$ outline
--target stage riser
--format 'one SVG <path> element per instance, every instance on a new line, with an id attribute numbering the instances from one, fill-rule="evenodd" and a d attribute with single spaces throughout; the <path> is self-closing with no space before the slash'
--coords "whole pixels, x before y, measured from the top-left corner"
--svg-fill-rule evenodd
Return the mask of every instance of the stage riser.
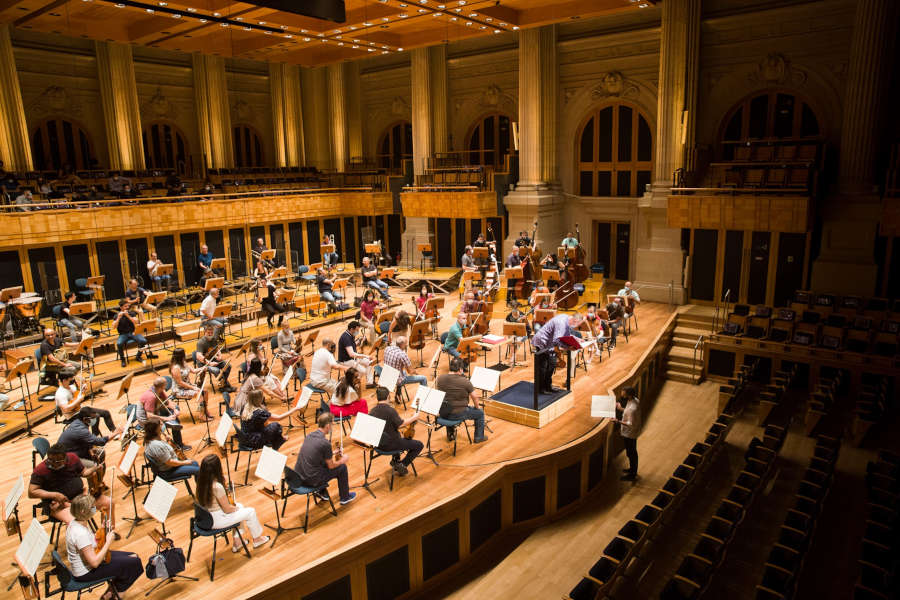
<path id="1" fill-rule="evenodd" d="M 570 393 L 541 410 L 528 409 L 493 400 L 485 400 L 484 409 L 487 415 L 515 423 L 535 428 L 540 428 L 547 425 L 564 414 L 574 406 L 574 394 Z"/>

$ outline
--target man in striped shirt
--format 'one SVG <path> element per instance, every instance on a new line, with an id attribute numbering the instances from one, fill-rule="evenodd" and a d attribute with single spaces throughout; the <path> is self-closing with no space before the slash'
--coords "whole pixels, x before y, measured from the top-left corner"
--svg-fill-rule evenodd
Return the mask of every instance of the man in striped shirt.
<path id="1" fill-rule="evenodd" d="M 402 374 L 398 384 L 403 385 L 417 383 L 421 385 L 427 385 L 427 379 L 424 375 L 410 374 L 408 373 L 412 368 L 410 359 L 406 352 L 408 341 L 405 336 L 397 336 L 393 344 L 385 349 L 384 360 L 385 364 L 398 370 Z"/>

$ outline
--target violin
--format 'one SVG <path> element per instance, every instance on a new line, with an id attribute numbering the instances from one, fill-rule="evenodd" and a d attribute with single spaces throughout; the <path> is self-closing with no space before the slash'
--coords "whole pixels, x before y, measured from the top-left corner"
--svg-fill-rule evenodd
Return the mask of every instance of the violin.
<path id="1" fill-rule="evenodd" d="M 100 509 L 101 517 L 101 525 L 97 530 L 95 534 L 95 540 L 98 548 L 102 548 L 106 543 L 108 533 L 114 528 L 114 508 L 113 493 L 110 488 L 110 505 L 108 513 L 106 508 Z M 110 563 L 111 559 L 111 550 L 107 552 L 103 559 L 103 563 Z M 114 485 L 115 476 L 111 481 L 111 486 Z M 115 467 L 111 467 L 114 471 Z"/>
<path id="2" fill-rule="evenodd" d="M 415 435 L 415 426 L 416 422 L 414 421 L 407 426 L 403 429 L 402 434 L 403 438 L 408 439 L 413 439 Z"/>
<path id="3" fill-rule="evenodd" d="M 86 477 L 88 485 L 89 494 L 95 498 L 98 498 L 108 492 L 109 490 L 104 481 L 105 471 L 105 466 L 101 464 Z"/>

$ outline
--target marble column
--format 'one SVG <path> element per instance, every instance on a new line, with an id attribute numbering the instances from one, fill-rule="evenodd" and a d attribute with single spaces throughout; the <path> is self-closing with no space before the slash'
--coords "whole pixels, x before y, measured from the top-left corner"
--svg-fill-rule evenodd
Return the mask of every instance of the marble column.
<path id="1" fill-rule="evenodd" d="M 448 109 L 448 96 L 447 46 L 443 45 L 429 47 L 432 121 L 431 119 L 432 139 L 432 150 L 436 153 L 447 152 L 449 148 Z"/>
<path id="2" fill-rule="evenodd" d="M 345 71 L 347 125 L 349 160 L 352 161 L 357 159 L 361 160 L 365 155 L 364 146 L 364 123 L 362 118 L 359 61 L 346 62 Z"/>
<path id="3" fill-rule="evenodd" d="M 145 164 L 143 150 L 140 114 L 131 46 L 112 42 L 95 41 L 95 48 L 99 83 L 109 156 L 109 169 L 120 170 L 143 169 Z"/>
<path id="4" fill-rule="evenodd" d="M 347 90 L 345 78 L 345 63 L 339 63 L 327 66 L 327 85 L 329 104 L 329 120 L 331 132 L 331 149 L 332 165 L 338 172 L 347 170 L 349 163 L 349 159 L 347 104 Z"/>
<path id="5" fill-rule="evenodd" d="M 428 48 L 415 48 L 410 52 L 411 70 L 411 90 L 412 102 L 411 106 L 412 120 L 414 173 L 418 175 L 423 174 L 428 160 L 432 155 L 433 151 L 432 136 L 432 90 L 431 73 Z"/>
<path id="6" fill-rule="evenodd" d="M 328 107 L 327 67 L 301 68 L 301 88 L 307 92 L 303 94 L 303 107 L 305 131 L 306 164 L 322 170 L 331 168 L 331 146 Z"/>
<path id="7" fill-rule="evenodd" d="M 230 111 L 224 57 L 194 53 L 192 59 L 194 82 L 194 93 L 200 141 L 207 168 L 232 168 L 234 164 Z"/>
<path id="8" fill-rule="evenodd" d="M 273 120 L 273 126 L 277 165 L 281 167 L 293 167 L 305 165 L 304 136 L 300 74 L 299 66 L 280 63 L 269 63 L 269 75 Z"/>
<path id="9" fill-rule="evenodd" d="M 0 158 L 4 163 L 4 168 L 9 171 L 33 171 L 32 156 L 20 85 L 8 25 L 0 24 Z"/>
<path id="10" fill-rule="evenodd" d="M 519 180 L 514 189 L 503 199 L 508 212 L 509 235 L 504 241 L 504 255 L 508 254 L 520 230 L 531 231 L 538 220 L 537 243 L 546 250 L 560 241 L 568 226 L 565 214 L 565 200 L 559 186 L 556 142 L 558 95 L 558 70 L 556 44 L 557 31 L 553 25 L 519 31 L 518 76 L 519 99 L 518 114 L 519 142 Z"/>
<path id="11" fill-rule="evenodd" d="M 881 203 L 875 179 L 875 157 L 889 74 L 893 57 L 897 22 L 897 3 L 878 0 L 859 0 L 856 4 L 853 35 L 851 43 L 840 140 L 838 184 L 836 192 L 829 197 L 820 211 L 823 217 L 820 253 L 812 267 L 811 289 L 848 294 L 872 295 L 877 293 L 876 286 L 878 268 L 874 261 L 875 226 L 881 214 Z"/>
<path id="12" fill-rule="evenodd" d="M 701 0 L 668 0 L 661 5 L 662 19 L 660 42 L 659 78 L 656 136 L 654 140 L 653 183 L 650 190 L 639 199 L 636 223 L 632 226 L 632 238 L 636 243 L 634 268 L 631 275 L 643 298 L 654 301 L 682 303 L 686 301 L 686 291 L 683 285 L 684 254 L 681 248 L 681 230 L 667 227 L 667 205 L 675 170 L 681 168 L 690 170 L 694 167 L 686 161 L 694 142 L 698 86 L 699 40 L 701 10 Z"/>

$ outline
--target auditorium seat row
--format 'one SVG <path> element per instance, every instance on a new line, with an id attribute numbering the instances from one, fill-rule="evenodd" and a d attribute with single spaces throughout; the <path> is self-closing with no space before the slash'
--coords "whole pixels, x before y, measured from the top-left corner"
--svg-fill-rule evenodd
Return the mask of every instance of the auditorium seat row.
<path id="1" fill-rule="evenodd" d="M 823 368 L 823 372 L 818 381 L 815 389 L 810 392 L 809 399 L 806 406 L 805 431 L 807 435 L 812 435 L 818 424 L 833 411 L 836 405 L 836 397 L 844 379 L 844 372 L 838 369 L 829 369 Z"/>
<path id="2" fill-rule="evenodd" d="M 565 596 L 565 600 L 593 600 L 609 597 L 617 585 L 624 585 L 635 571 L 639 571 L 637 565 L 642 553 L 646 554 L 668 526 L 679 527 L 677 513 L 684 500 L 702 477 L 714 458 L 721 450 L 737 414 L 743 409 L 746 387 L 755 369 L 756 363 L 739 368 L 731 386 L 731 395 L 726 407 L 709 429 L 703 441 L 695 443 L 685 458 L 674 470 L 671 476 L 658 491 L 653 500 L 644 506 L 620 528 L 615 538 L 604 548 L 600 557 L 575 587 Z M 721 547 L 714 537 L 710 536 L 705 542 L 704 555 L 716 554 Z"/>
<path id="3" fill-rule="evenodd" d="M 794 506 L 787 511 L 776 542 L 771 549 L 764 564 L 760 584 L 756 586 L 756 600 L 787 600 L 794 597 L 799 576 L 816 529 L 817 520 L 833 483 L 834 470 L 840 447 L 840 440 L 820 435 L 813 455 L 796 492 Z"/>
<path id="4" fill-rule="evenodd" d="M 860 446 L 864 441 L 869 430 L 885 421 L 885 415 L 892 407 L 894 396 L 893 386 L 894 378 L 871 374 L 864 374 L 860 389 L 853 408 L 853 415 L 851 419 L 851 429 L 852 441 L 855 446 Z"/>
<path id="5" fill-rule="evenodd" d="M 896 598 L 900 589 L 900 578 L 898 574 L 898 559 L 900 555 L 900 520 L 898 516 L 900 505 L 900 455 L 882 450 L 876 460 L 868 462 L 866 479 L 868 498 L 865 526 L 858 563 L 859 570 L 854 591 L 854 600 L 885 600 Z"/>

